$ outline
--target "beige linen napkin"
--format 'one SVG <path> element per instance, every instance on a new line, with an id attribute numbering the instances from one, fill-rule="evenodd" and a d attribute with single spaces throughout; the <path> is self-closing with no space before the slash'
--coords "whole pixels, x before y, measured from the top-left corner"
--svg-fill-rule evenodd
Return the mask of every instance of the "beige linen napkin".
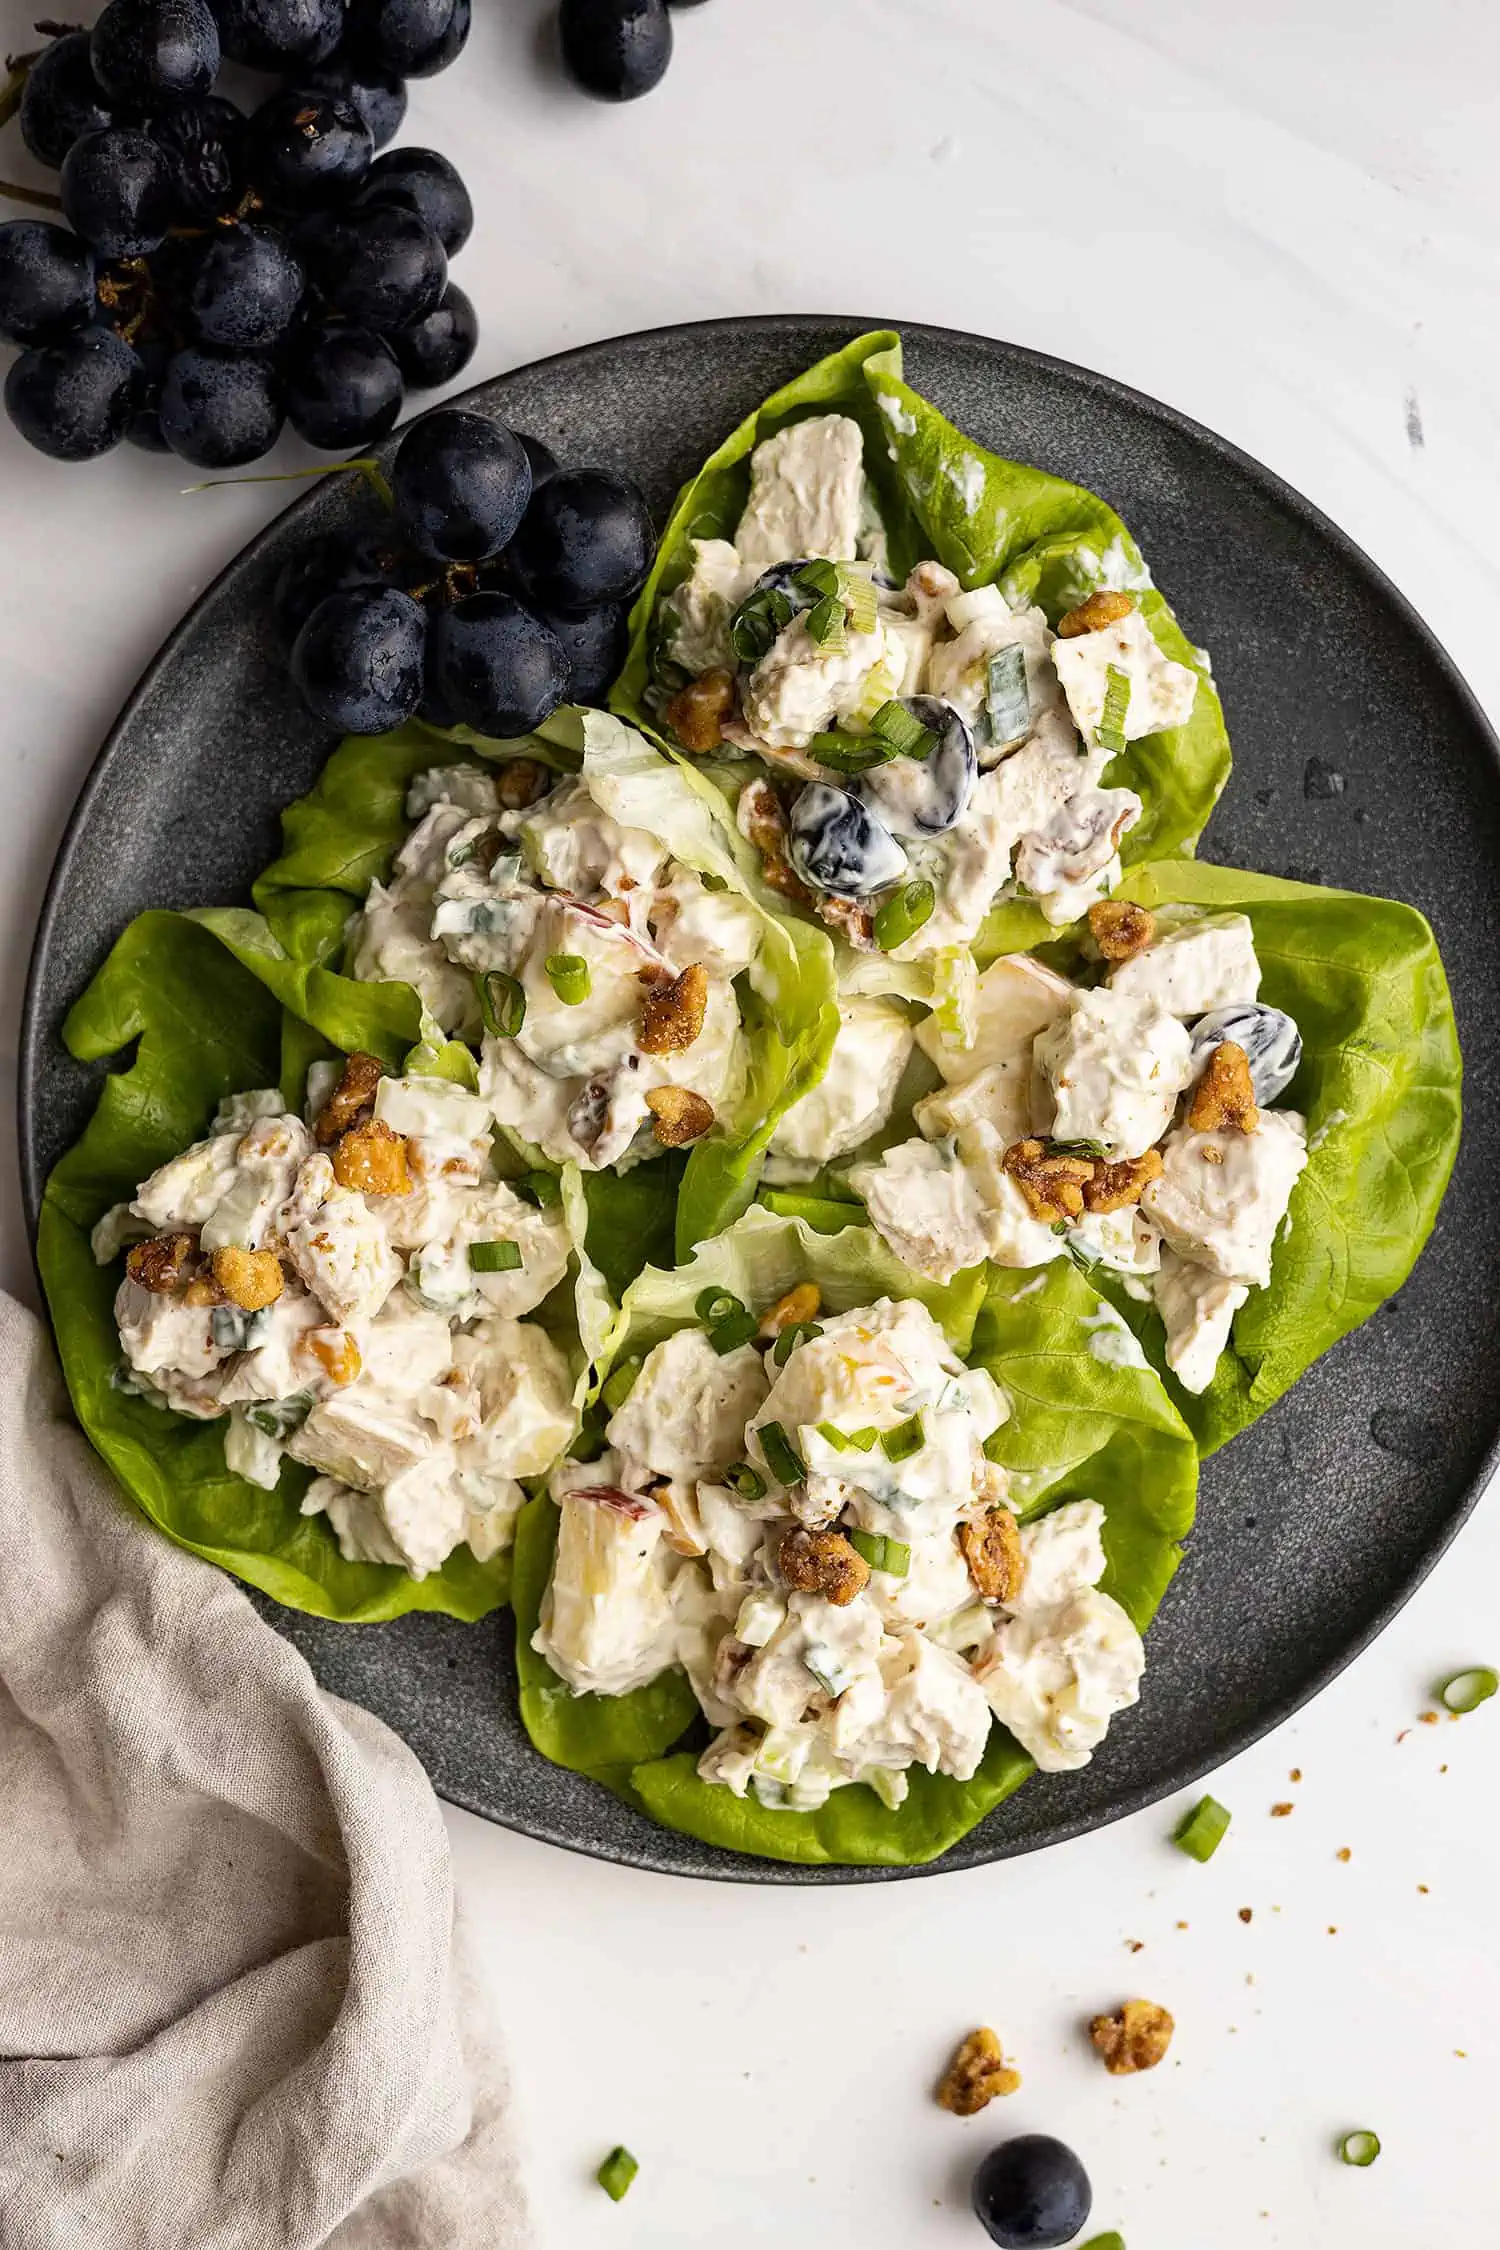
<path id="1" fill-rule="evenodd" d="M 452 1892 L 445 1829 L 423 1769 L 381 1722 L 319 1691 L 303 1659 L 260 1618 L 231 1579 L 172 1546 L 135 1515 L 72 1422 L 49 1346 L 35 1318 L 0 1296 L 0 2250 L 55 2250 L 85 2242 L 120 2250 L 409 2250 L 516 2250 L 531 2239 L 514 2165 L 503 2063 L 473 1995 L 451 1964 Z"/>

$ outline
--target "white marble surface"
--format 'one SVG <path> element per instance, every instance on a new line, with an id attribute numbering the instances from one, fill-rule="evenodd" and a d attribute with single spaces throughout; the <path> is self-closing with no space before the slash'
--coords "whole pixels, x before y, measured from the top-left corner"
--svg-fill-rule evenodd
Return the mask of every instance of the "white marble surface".
<path id="1" fill-rule="evenodd" d="M 1167 1846 L 1171 1807 L 1029 1862 L 916 1884 L 815 1895 L 671 1883 L 573 1859 L 452 1815 L 461 1896 L 510 2035 L 545 2250 L 694 2250 L 710 2241 L 937 2250 L 981 2239 L 964 2206 L 969 2165 L 1000 2131 L 1053 2129 L 1078 2145 L 1096 2181 L 1096 2228 L 1120 2227 L 1131 2250 L 1407 2250 L 1496 2239 L 1500 2193 L 1489 2134 L 1500 2078 L 1496 1712 L 1409 1733 L 1432 1678 L 1500 1648 L 1493 1598 L 1500 1520 L 1483 1510 L 1399 1622 L 1317 1705 L 1216 1780 L 1236 1827 L 1208 1870 Z M 652 99 L 618 113 L 575 99 L 541 69 L 542 0 L 477 0 L 478 31 L 460 69 L 417 93 L 407 138 L 440 141 L 475 186 L 481 232 L 458 268 L 485 321 L 476 376 L 609 332 L 716 313 L 838 308 L 984 329 L 1107 370 L 1197 416 L 1269 463 L 1346 525 L 1429 617 L 1492 712 L 1500 713 L 1500 473 L 1497 75 L 1500 19 L 1484 0 L 1263 2 L 1061 0 L 722 0 L 679 14 L 677 63 Z M 9 1075 L 29 933 L 59 830 L 102 732 L 141 667 L 204 583 L 286 496 L 275 486 L 180 499 L 172 467 L 133 454 L 65 472 L 0 433 L 1 1053 Z M 962 2126 L 930 2106 L 927 2087 L 951 2040 L 979 2019 L 999 2026 L 1027 2081 L 1001 2112 Z M 1111 2082 L 1086 2052 L 1078 2020 L 1136 1991 L 1171 2005 L 1181 2025 L 1169 2064 L 1149 2079 Z M 589 2181 L 599 2154 L 621 2138 L 641 2157 L 642 2178 L 618 2210 Z M 1339 2166 L 1332 2137 L 1354 2124 L 1378 2128 L 1386 2152 L 1368 2173 Z M 3 1279 L 31 1291 L 13 1183 L 5 1176 Z M 0 44 L 18 47 L 30 7 L 0 0 Z"/>

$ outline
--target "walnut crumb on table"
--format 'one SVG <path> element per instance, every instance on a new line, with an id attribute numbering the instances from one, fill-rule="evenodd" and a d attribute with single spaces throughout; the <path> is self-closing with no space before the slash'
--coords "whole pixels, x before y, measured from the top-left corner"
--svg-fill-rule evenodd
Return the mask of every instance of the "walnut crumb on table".
<path id="1" fill-rule="evenodd" d="M 1278 1801 L 1271 1806 L 1271 1816 L 1277 1818 L 1288 1817 L 1293 1811 L 1295 1806 L 1289 1801 Z"/>
<path id="2" fill-rule="evenodd" d="M 1089 2028 L 1090 2039 L 1110 2075 L 1128 2075 L 1155 2068 L 1166 2056 L 1175 2027 L 1174 2019 L 1164 2007 L 1141 1998 L 1128 2001 L 1114 2014 L 1092 2018 Z"/>
<path id="3" fill-rule="evenodd" d="M 1339 1849 L 1335 1856 L 1342 1863 L 1348 1863 L 1352 1858 L 1352 1849 L 1346 1846 Z"/>
<path id="4" fill-rule="evenodd" d="M 958 2116 L 976 2115 L 993 2099 L 1018 2091 L 1022 2082 L 1020 2073 L 1005 2062 L 998 2037 L 990 2027 L 979 2027 L 964 2038 L 937 2088 L 935 2097 L 939 2105 Z"/>
<path id="5" fill-rule="evenodd" d="M 1245 1905 L 1238 1910 L 1238 1918 L 1245 1924 L 1249 1924 L 1253 1917 L 1253 1909 Z"/>

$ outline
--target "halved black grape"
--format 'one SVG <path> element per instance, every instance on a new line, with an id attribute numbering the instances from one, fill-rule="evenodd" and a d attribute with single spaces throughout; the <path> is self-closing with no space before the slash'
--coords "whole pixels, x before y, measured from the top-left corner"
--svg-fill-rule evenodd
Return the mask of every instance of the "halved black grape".
<path id="1" fill-rule="evenodd" d="M 64 212 L 73 229 L 106 258 L 136 258 L 159 247 L 175 217 L 171 175 L 165 156 L 143 131 L 112 125 L 82 137 L 69 152 L 62 169 L 61 194 Z"/>
<path id="2" fill-rule="evenodd" d="M 233 103 L 219 95 L 181 102 L 150 118 L 146 130 L 168 161 L 178 222 L 188 226 L 206 226 L 232 210 L 241 199 L 248 177 L 248 121 Z"/>
<path id="3" fill-rule="evenodd" d="M 536 493 L 515 541 L 514 562 L 539 606 L 576 614 L 604 603 L 629 599 L 645 581 L 654 550 L 654 537 L 645 500 L 633 482 L 606 472 L 586 469 L 560 472 L 548 479 Z"/>
<path id="4" fill-rule="evenodd" d="M 663 0 L 561 0 L 560 26 L 564 59 L 572 78 L 586 91 L 600 99 L 622 102 L 640 97 L 657 86 L 671 61 L 673 38 L 671 22 Z"/>
<path id="5" fill-rule="evenodd" d="M 367 328 L 338 324 L 314 332 L 299 341 L 283 365 L 288 417 L 296 431 L 310 444 L 328 450 L 363 448 L 385 437 L 398 421 L 405 392 L 397 360 L 386 341 Z"/>
<path id="6" fill-rule="evenodd" d="M 175 353 L 165 373 L 159 409 L 162 432 L 173 452 L 200 467 L 217 470 L 245 465 L 263 456 L 275 444 L 284 422 L 284 407 L 277 377 L 269 360 L 202 347 Z"/>
<path id="7" fill-rule="evenodd" d="M 195 248 L 187 288 L 187 305 L 196 333 L 208 343 L 239 351 L 268 350 L 288 332 L 304 293 L 306 275 L 284 234 L 264 224 L 240 223 L 211 230 Z"/>
<path id="8" fill-rule="evenodd" d="M 343 213 L 343 223 L 331 231 L 316 263 L 317 279 L 329 306 L 349 319 L 384 333 L 407 327 L 426 316 L 441 302 L 448 279 L 446 256 L 436 235 L 415 213 L 392 204 Z"/>
<path id="9" fill-rule="evenodd" d="M 628 640 L 628 607 L 624 603 L 604 606 L 575 617 L 540 610 L 536 613 L 557 638 L 570 665 L 569 701 L 603 706 L 608 691 L 623 666 Z"/>
<path id="10" fill-rule="evenodd" d="M 350 0 L 348 40 L 351 48 L 363 57 L 405 78 L 431 76 L 451 65 L 466 44 L 471 24 L 471 0 Z"/>
<path id="11" fill-rule="evenodd" d="M 344 0 L 214 0 L 224 53 L 233 60 L 259 69 L 286 72 L 302 64 L 319 64 L 335 51 L 344 29 Z"/>
<path id="12" fill-rule="evenodd" d="M 343 731 L 369 735 L 387 732 L 413 715 L 422 699 L 427 619 L 421 604 L 397 589 L 359 588 L 329 595 L 313 611 L 296 639 L 291 658 L 292 678 L 313 713 Z"/>
<path id="13" fill-rule="evenodd" d="M 55 39 L 28 71 L 19 109 L 19 122 L 24 143 L 39 163 L 58 170 L 75 141 L 112 123 L 112 113 L 92 69 L 89 34 L 80 30 Z"/>
<path id="14" fill-rule="evenodd" d="M 428 640 L 428 673 L 435 698 L 459 720 L 490 736 L 508 739 L 534 730 L 568 693 L 570 664 L 553 632 L 521 604 L 503 592 L 483 591 L 439 612 L 433 619 Z"/>
<path id="15" fill-rule="evenodd" d="M 446 158 L 429 148 L 401 148 L 375 161 L 359 194 L 361 206 L 391 201 L 414 212 L 437 234 L 450 258 L 461 250 L 472 234 L 474 222 L 473 202 L 458 172 Z"/>
<path id="16" fill-rule="evenodd" d="M 478 344 L 478 319 L 468 295 L 450 281 L 438 306 L 422 319 L 391 334 L 389 340 L 407 385 L 415 389 L 431 389 L 447 383 L 468 364 Z"/>
<path id="17" fill-rule="evenodd" d="M 380 587 L 400 583 L 403 558 L 395 541 L 377 535 L 327 534 L 307 541 L 281 569 L 273 592 L 273 612 L 278 640 L 287 654 L 315 608 L 331 594 L 359 588 Z"/>
<path id="18" fill-rule="evenodd" d="M 473 413 L 446 409 L 434 412 L 410 427 L 397 453 L 391 478 L 396 518 L 403 533 L 420 552 L 443 561 L 480 563 L 499 553 L 510 542 L 531 495 L 531 472 L 520 441 L 504 426 Z"/>
<path id="19" fill-rule="evenodd" d="M 95 311 L 95 261 L 86 244 L 65 229 L 39 220 L 15 220 L 0 225 L 0 337 L 23 346 L 50 343 L 90 321 Z"/>
<path id="20" fill-rule="evenodd" d="M 374 148 L 372 133 L 353 103 L 335 96 L 287 89 L 272 95 L 253 116 L 250 127 L 252 177 L 265 200 L 277 209 L 293 212 L 345 200 L 357 189 L 370 167 Z"/>
<path id="21" fill-rule="evenodd" d="M 110 101 L 139 109 L 158 107 L 178 98 L 205 95 L 210 91 L 220 65 L 219 27 L 207 0 L 109 0 L 93 29 L 90 51 L 95 76 Z"/>
<path id="22" fill-rule="evenodd" d="M 325 62 L 298 74 L 296 85 L 351 101 L 369 126 L 376 150 L 386 147 L 398 132 L 406 114 L 408 99 L 405 84 L 397 74 L 367 63 L 342 48 Z"/>
<path id="23" fill-rule="evenodd" d="M 6 409 L 19 432 L 31 445 L 54 458 L 72 463 L 90 460 L 114 448 L 124 437 L 143 383 L 141 364 L 135 352 L 110 330 L 96 326 L 83 329 L 56 344 L 30 349 L 14 362 L 7 375 L 4 394 Z"/>

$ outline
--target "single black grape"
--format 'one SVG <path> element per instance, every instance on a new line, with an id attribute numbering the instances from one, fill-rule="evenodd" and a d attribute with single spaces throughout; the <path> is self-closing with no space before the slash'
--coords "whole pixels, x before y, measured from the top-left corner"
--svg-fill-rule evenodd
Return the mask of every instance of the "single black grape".
<path id="1" fill-rule="evenodd" d="M 75 141 L 112 123 L 112 113 L 92 69 L 89 34 L 80 30 L 55 39 L 29 69 L 21 99 L 18 119 L 25 144 L 36 160 L 51 169 L 59 169 Z"/>
<path id="2" fill-rule="evenodd" d="M 531 472 L 520 441 L 504 426 L 473 413 L 446 409 L 435 412 L 410 427 L 397 453 L 391 478 L 396 518 L 403 533 L 419 552 L 443 561 L 479 563 L 499 553 L 509 543 L 527 507 L 531 491 Z"/>
<path id="3" fill-rule="evenodd" d="M 570 74 L 587 93 L 604 100 L 629 101 L 648 93 L 660 82 L 672 57 L 673 31 L 664 0 L 561 0 L 560 27 L 563 55 Z"/>
<path id="4" fill-rule="evenodd" d="M 557 472 L 537 490 L 515 540 L 513 560 L 532 598 L 545 609 L 577 614 L 604 603 L 628 600 L 646 580 L 655 547 L 645 500 L 634 483 L 606 472 L 585 469 Z"/>
<path id="5" fill-rule="evenodd" d="M 405 396 L 399 364 L 388 343 L 369 329 L 341 324 L 330 326 L 301 340 L 283 365 L 288 419 L 309 444 L 329 451 L 362 448 L 379 441 L 396 425 Z"/>
<path id="6" fill-rule="evenodd" d="M 389 340 L 406 383 L 413 389 L 432 389 L 447 383 L 469 363 L 478 344 L 477 314 L 468 296 L 451 281 L 437 307 L 422 319 L 391 334 Z"/>
<path id="7" fill-rule="evenodd" d="M 204 347 L 181 350 L 170 360 L 163 383 L 159 410 L 162 432 L 173 452 L 198 466 L 216 471 L 241 466 L 262 457 L 276 442 L 284 421 L 283 401 L 275 372 L 269 360 Z"/>
<path id="8" fill-rule="evenodd" d="M 473 232 L 474 214 L 471 198 L 458 172 L 448 160 L 435 151 L 416 147 L 399 149 L 378 159 L 371 168 L 360 194 L 361 206 L 391 201 L 416 213 L 438 236 L 450 259 L 464 247 Z"/>
<path id="9" fill-rule="evenodd" d="M 236 351 L 261 351 L 277 343 L 289 330 L 305 289 L 305 274 L 285 236 L 265 224 L 241 223 L 213 228 L 196 247 L 187 292 L 187 306 L 196 333 L 206 342 Z"/>
<path id="10" fill-rule="evenodd" d="M 61 195 L 65 215 L 76 232 L 105 258 L 135 258 L 158 248 L 175 216 L 171 175 L 166 158 L 144 131 L 112 125 L 84 136 L 70 150 L 62 168 Z"/>
<path id="11" fill-rule="evenodd" d="M 378 535 L 326 534 L 306 542 L 280 570 L 273 594 L 273 612 L 278 641 L 287 655 L 313 610 L 331 594 L 355 589 L 387 586 L 400 582 L 403 557 L 393 541 Z"/>
<path id="12" fill-rule="evenodd" d="M 175 104 L 149 119 L 146 129 L 168 162 L 178 223 L 196 227 L 209 225 L 238 206 L 248 180 L 248 122 L 235 105 L 223 96 L 211 95 Z"/>
<path id="13" fill-rule="evenodd" d="M 554 633 L 521 604 L 504 592 L 481 591 L 436 614 L 428 637 L 428 670 L 431 688 L 441 706 L 452 711 L 458 720 L 490 736 L 509 738 L 533 731 L 568 694 L 569 662 Z"/>
<path id="14" fill-rule="evenodd" d="M 370 735 L 387 732 L 409 718 L 422 702 L 427 619 L 421 604 L 398 589 L 365 587 L 329 594 L 313 611 L 293 644 L 291 674 L 309 709 L 341 731 Z"/>
<path id="15" fill-rule="evenodd" d="M 568 696 L 571 702 L 603 706 L 608 691 L 622 668 L 628 643 L 628 606 L 622 603 L 602 606 L 576 617 L 543 610 L 535 612 L 557 638 L 569 662 L 571 674 Z"/>
<path id="16" fill-rule="evenodd" d="M 205 95 L 210 91 L 219 68 L 221 52 L 218 25 L 207 0 L 109 0 L 93 29 L 90 51 L 95 77 L 111 102 L 139 109 L 153 109 L 179 98 Z"/>
<path id="17" fill-rule="evenodd" d="M 973 2186 L 973 2209 L 991 2239 L 1004 2250 L 1057 2250 L 1075 2240 L 1088 2220 L 1093 2197 L 1087 2174 L 1076 2156 L 1065 2144 L 1047 2135 L 1027 2134 L 1005 2141 L 986 2155 L 976 2170 Z"/>
<path id="18" fill-rule="evenodd" d="M 539 488 L 543 482 L 558 472 L 560 465 L 553 450 L 539 439 L 527 433 L 517 432 L 518 439 L 525 452 L 532 471 L 533 491 Z"/>
<path id="19" fill-rule="evenodd" d="M 455 61 L 468 39 L 471 23 L 471 0 L 351 0 L 349 15 L 349 45 L 363 57 L 404 78 L 433 76 Z"/>
<path id="20" fill-rule="evenodd" d="M 447 258 L 436 235 L 415 213 L 391 203 L 344 213 L 344 223 L 330 233 L 316 263 L 317 280 L 330 307 L 352 321 L 386 334 L 421 320 L 441 302 L 448 279 Z"/>
<path id="21" fill-rule="evenodd" d="M 361 61 L 343 47 L 326 61 L 298 75 L 296 85 L 350 101 L 368 124 L 377 151 L 393 141 L 405 117 L 408 101 L 405 83 L 397 74 Z"/>
<path id="22" fill-rule="evenodd" d="M 95 309 L 95 263 L 87 246 L 74 234 L 43 221 L 17 220 L 0 224 L 0 337 L 25 347 L 54 341 L 91 320 Z"/>
<path id="23" fill-rule="evenodd" d="M 370 129 L 352 102 L 334 96 L 286 89 L 272 95 L 251 118 L 251 166 L 254 183 L 270 206 L 291 212 L 345 200 L 359 186 L 370 167 L 375 147 Z"/>
<path id="24" fill-rule="evenodd" d="M 80 462 L 101 456 L 123 440 L 142 386 L 142 368 L 136 353 L 109 329 L 95 326 L 82 329 L 58 343 L 26 350 L 12 365 L 6 379 L 4 397 L 7 410 L 19 433 L 38 450 L 65 462 Z"/>
<path id="25" fill-rule="evenodd" d="M 334 52 L 344 32 L 344 0 L 214 0 L 224 54 L 234 61 L 267 71 L 289 72 L 301 65 L 322 63 Z"/>

